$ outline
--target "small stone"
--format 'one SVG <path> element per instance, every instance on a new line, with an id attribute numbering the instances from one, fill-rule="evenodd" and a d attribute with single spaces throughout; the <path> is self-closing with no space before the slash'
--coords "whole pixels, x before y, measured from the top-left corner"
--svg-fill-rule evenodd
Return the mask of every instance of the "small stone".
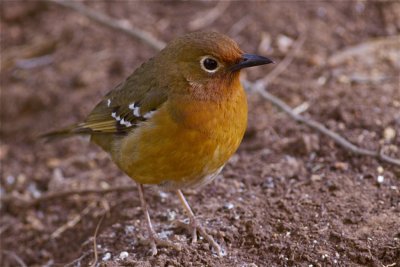
<path id="1" fill-rule="evenodd" d="M 377 169 L 377 172 L 380 174 L 382 174 L 384 171 L 383 167 L 381 166 L 380 165 Z"/>
<path id="2" fill-rule="evenodd" d="M 174 221 L 176 218 L 177 213 L 173 210 L 167 210 L 167 220 L 170 221 Z"/>
<path id="3" fill-rule="evenodd" d="M 338 81 L 341 83 L 345 84 L 349 84 L 350 82 L 350 78 L 348 76 L 344 75 L 340 75 L 338 78 Z"/>
<path id="4" fill-rule="evenodd" d="M 320 175 L 314 174 L 311 176 L 311 181 L 317 182 L 315 181 L 321 181 L 322 179 L 322 177 Z"/>
<path id="5" fill-rule="evenodd" d="M 381 184 L 382 183 L 384 182 L 384 176 L 380 175 L 377 177 L 377 182 Z"/>
<path id="6" fill-rule="evenodd" d="M 268 176 L 264 182 L 262 184 L 262 188 L 264 188 L 271 189 L 275 187 L 274 178 L 269 176 Z"/>
<path id="7" fill-rule="evenodd" d="M 112 253 L 108 252 L 107 253 L 106 252 L 102 258 L 102 261 L 106 261 L 110 260 L 112 255 L 110 254 Z"/>
<path id="8" fill-rule="evenodd" d="M 386 142 L 390 142 L 394 139 L 396 135 L 396 131 L 392 127 L 388 127 L 384 129 L 383 135 L 384 139 Z"/>
<path id="9" fill-rule="evenodd" d="M 261 54 L 267 54 L 271 52 L 272 51 L 271 42 L 272 39 L 270 34 L 268 33 L 262 32 L 261 35 L 261 41 L 259 45 L 258 50 L 260 53 Z"/>
<path id="10" fill-rule="evenodd" d="M 124 230 L 126 235 L 130 234 L 133 234 L 135 229 L 136 228 L 132 225 L 128 225 L 126 226 L 125 226 Z"/>
<path id="11" fill-rule="evenodd" d="M 161 191 L 159 191 L 159 196 L 163 199 L 168 198 L 168 193 Z"/>
<path id="12" fill-rule="evenodd" d="M 226 203 L 224 206 L 224 208 L 230 210 L 234 208 L 234 205 L 231 203 Z"/>
<path id="13" fill-rule="evenodd" d="M 348 170 L 348 164 L 344 162 L 336 162 L 334 165 L 335 168 L 339 170 L 346 171 L 344 170 Z"/>
<path id="14" fill-rule="evenodd" d="M 277 39 L 277 44 L 280 51 L 284 53 L 288 52 L 290 47 L 291 47 L 294 41 L 294 40 L 287 36 L 283 35 L 279 35 Z"/>
<path id="15" fill-rule="evenodd" d="M 122 260 L 126 259 L 129 255 L 129 253 L 125 251 L 124 251 L 119 254 L 119 258 Z"/>
<path id="16" fill-rule="evenodd" d="M 6 180 L 7 184 L 11 185 L 15 183 L 15 177 L 11 175 L 10 175 L 6 177 Z"/>
<path id="17" fill-rule="evenodd" d="M 317 84 L 321 86 L 326 84 L 327 80 L 328 79 L 324 76 L 320 76 L 317 80 Z"/>
<path id="18" fill-rule="evenodd" d="M 169 230 L 167 230 L 159 232 L 158 236 L 162 239 L 166 239 L 171 236 L 172 236 L 174 232 Z"/>

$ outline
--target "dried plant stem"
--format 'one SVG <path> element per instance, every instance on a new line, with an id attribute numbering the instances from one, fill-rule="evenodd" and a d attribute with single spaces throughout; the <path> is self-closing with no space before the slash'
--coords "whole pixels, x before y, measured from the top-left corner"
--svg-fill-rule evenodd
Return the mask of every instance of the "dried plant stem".
<path id="1" fill-rule="evenodd" d="M 134 27 L 126 21 L 122 22 L 109 17 L 101 13 L 87 7 L 86 6 L 75 1 L 57 0 L 46 0 L 55 4 L 72 9 L 92 20 L 96 22 L 114 29 L 121 31 L 130 36 L 145 43 L 151 47 L 156 50 L 161 50 L 165 46 L 164 42 L 157 39 L 149 33 Z"/>

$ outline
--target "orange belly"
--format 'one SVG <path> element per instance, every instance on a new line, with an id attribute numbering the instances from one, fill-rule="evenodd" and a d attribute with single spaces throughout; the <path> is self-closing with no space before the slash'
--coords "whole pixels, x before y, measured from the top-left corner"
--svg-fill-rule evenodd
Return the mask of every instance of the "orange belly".
<path id="1" fill-rule="evenodd" d="M 168 184 L 176 189 L 203 183 L 219 171 L 238 147 L 243 137 L 247 123 L 247 99 L 241 86 L 230 97 L 222 102 L 196 101 L 179 101 L 180 111 L 178 115 L 171 108 L 177 105 L 170 99 L 156 112 L 152 118 L 144 122 L 118 143 L 114 153 L 112 153 L 114 160 L 123 171 L 136 181 L 143 184 Z"/>

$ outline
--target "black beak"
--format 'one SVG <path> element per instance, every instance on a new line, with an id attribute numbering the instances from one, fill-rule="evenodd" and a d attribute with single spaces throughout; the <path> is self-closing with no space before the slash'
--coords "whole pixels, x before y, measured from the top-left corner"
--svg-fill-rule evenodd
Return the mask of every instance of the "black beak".
<path id="1" fill-rule="evenodd" d="M 237 71 L 241 69 L 250 67 L 268 64 L 272 63 L 276 63 L 274 61 L 268 58 L 262 56 L 251 54 L 243 54 L 242 58 L 240 62 L 234 65 L 229 69 L 232 71 Z"/>

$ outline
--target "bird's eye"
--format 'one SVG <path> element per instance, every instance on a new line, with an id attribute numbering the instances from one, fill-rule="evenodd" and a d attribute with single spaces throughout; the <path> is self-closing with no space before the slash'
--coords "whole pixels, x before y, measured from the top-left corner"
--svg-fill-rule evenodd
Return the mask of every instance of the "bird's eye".
<path id="1" fill-rule="evenodd" d="M 217 71 L 219 67 L 219 64 L 217 60 L 209 56 L 206 56 L 202 58 L 200 62 L 202 69 L 206 71 L 206 72 L 213 73 Z"/>

